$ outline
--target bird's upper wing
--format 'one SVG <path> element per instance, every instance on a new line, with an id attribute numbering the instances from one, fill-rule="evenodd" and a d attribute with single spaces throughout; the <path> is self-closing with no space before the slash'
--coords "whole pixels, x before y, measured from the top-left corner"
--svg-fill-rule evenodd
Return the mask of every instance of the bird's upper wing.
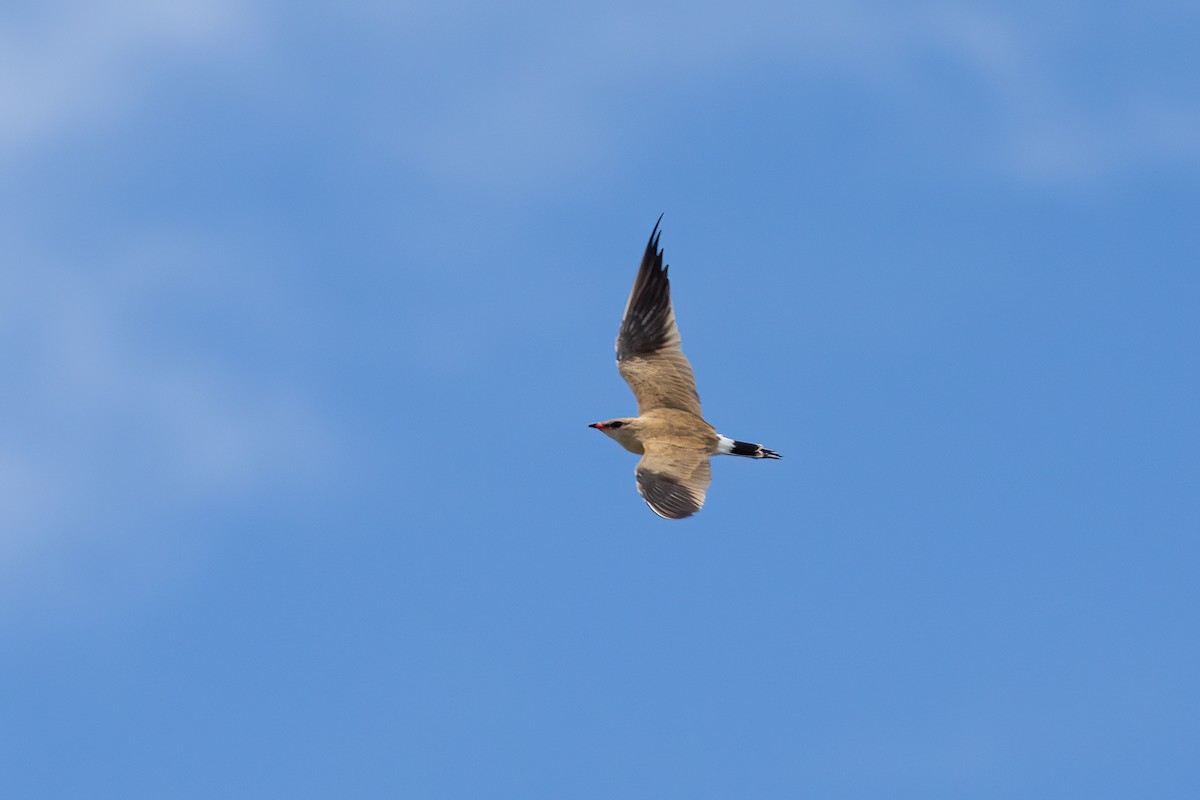
<path id="1" fill-rule="evenodd" d="M 618 369 L 633 391 L 638 402 L 639 416 L 655 408 L 675 408 L 701 416 L 700 402 L 692 369 L 683 352 L 671 302 L 668 276 L 658 244 L 660 234 L 657 222 L 650 238 L 626 307 L 616 342 Z"/>
<path id="2" fill-rule="evenodd" d="M 708 452 L 699 447 L 654 440 L 645 443 L 645 452 L 636 469 L 638 491 L 652 510 L 661 517 L 675 519 L 691 516 L 703 506 L 707 489 L 711 482 L 711 466 Z"/>

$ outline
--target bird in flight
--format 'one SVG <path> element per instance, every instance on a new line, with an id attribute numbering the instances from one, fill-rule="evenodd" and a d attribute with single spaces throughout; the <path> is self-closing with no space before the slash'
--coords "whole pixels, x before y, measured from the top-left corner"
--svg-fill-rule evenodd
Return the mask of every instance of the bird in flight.
<path id="1" fill-rule="evenodd" d="M 758 444 L 734 440 L 718 433 L 703 417 L 693 371 L 683 351 L 670 297 L 668 274 L 659 245 L 661 215 L 650 237 L 622 319 L 616 343 L 617 368 L 637 398 L 638 417 L 618 418 L 590 424 L 642 458 L 636 467 L 637 489 L 652 511 L 664 518 L 679 519 L 693 515 L 702 508 L 711 479 L 710 456 L 728 454 L 760 459 L 780 459 L 779 454 Z"/>

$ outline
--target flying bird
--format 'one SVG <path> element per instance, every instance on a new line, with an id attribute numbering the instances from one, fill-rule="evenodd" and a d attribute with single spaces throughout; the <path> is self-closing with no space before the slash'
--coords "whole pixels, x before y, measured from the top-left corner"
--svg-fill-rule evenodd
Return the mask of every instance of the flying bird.
<path id="1" fill-rule="evenodd" d="M 703 417 L 692 367 L 683 352 L 671 300 L 668 273 L 659 244 L 661 215 L 651 234 L 621 322 L 616 343 L 617 368 L 636 396 L 639 416 L 593 423 L 589 427 L 598 429 L 641 458 L 636 468 L 637 490 L 653 512 L 666 519 L 681 519 L 692 515 L 702 508 L 711 479 L 710 456 L 728 454 L 760 459 L 779 459 L 781 455 L 761 445 L 734 440 L 718 433 Z"/>

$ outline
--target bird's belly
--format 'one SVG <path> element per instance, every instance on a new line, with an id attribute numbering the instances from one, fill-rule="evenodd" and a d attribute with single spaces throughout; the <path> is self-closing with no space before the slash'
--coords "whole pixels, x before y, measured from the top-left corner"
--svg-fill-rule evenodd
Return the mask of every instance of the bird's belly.
<path id="1" fill-rule="evenodd" d="M 718 436 L 713 427 L 701 418 L 691 413 L 672 409 L 658 409 L 640 418 L 646 420 L 642 427 L 644 437 L 648 434 L 653 438 L 661 438 L 715 452 L 718 441 Z"/>

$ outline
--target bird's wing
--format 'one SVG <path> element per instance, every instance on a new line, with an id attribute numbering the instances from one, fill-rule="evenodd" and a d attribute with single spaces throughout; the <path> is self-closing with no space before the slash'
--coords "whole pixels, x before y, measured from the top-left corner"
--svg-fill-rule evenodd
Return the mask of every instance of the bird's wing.
<path id="1" fill-rule="evenodd" d="M 636 469 L 638 491 L 653 512 L 664 518 L 678 519 L 690 516 L 700 510 L 704 503 L 707 489 L 711 482 L 711 466 L 708 452 L 698 447 L 652 440 L 645 444 L 645 452 Z"/>
<path id="2" fill-rule="evenodd" d="M 700 402 L 692 369 L 681 348 L 681 341 L 671 302 L 668 275 L 658 243 L 660 235 L 657 222 L 650 238 L 625 310 L 616 343 L 618 370 L 631 388 L 638 402 L 639 416 L 655 408 L 671 408 L 683 410 L 701 417 Z"/>

